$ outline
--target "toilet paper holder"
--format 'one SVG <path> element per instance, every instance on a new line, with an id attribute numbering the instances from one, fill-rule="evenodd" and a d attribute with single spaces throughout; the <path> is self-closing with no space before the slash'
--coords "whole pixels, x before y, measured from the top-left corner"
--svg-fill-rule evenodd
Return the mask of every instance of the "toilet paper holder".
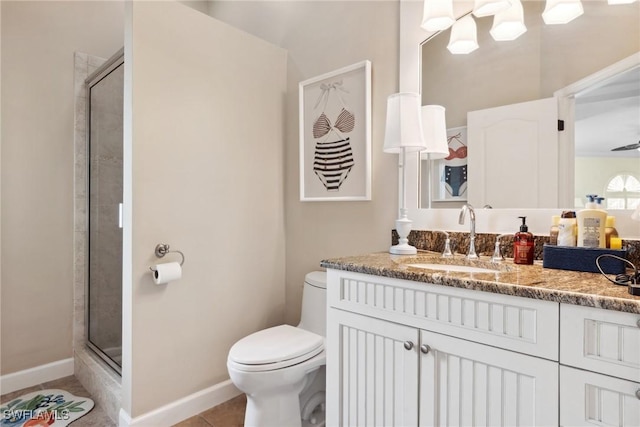
<path id="1" fill-rule="evenodd" d="M 161 243 L 156 245 L 154 253 L 155 253 L 156 257 L 161 258 L 162 258 L 169 253 L 177 253 L 181 255 L 181 259 L 180 264 L 181 267 L 184 263 L 185 259 L 184 253 L 178 250 L 170 250 L 170 245 L 168 244 L 163 244 Z M 155 271 L 154 267 L 149 267 L 150 271 Z"/>

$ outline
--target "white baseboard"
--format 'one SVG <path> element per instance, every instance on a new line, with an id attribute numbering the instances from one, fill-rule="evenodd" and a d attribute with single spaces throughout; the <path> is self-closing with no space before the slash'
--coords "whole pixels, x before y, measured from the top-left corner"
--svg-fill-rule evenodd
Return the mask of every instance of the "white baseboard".
<path id="1" fill-rule="evenodd" d="M 46 382 L 55 380 L 67 376 L 73 375 L 74 371 L 74 358 L 69 358 L 9 374 L 0 376 L 0 394 L 4 394 L 19 390 Z"/>
<path id="2" fill-rule="evenodd" d="M 185 397 L 140 416 L 133 418 L 123 409 L 120 410 L 119 417 L 119 427 L 158 427 L 171 426 L 231 399 L 241 393 L 233 384 L 230 379 Z"/>

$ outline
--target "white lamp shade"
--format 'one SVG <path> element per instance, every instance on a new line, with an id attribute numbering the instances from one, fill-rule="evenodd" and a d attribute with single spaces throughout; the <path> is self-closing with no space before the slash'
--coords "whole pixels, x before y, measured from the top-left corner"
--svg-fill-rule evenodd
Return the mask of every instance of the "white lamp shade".
<path id="1" fill-rule="evenodd" d="M 565 24 L 582 15 L 584 11 L 580 0 L 547 0 L 545 8 L 542 14 L 544 22 L 549 25 L 560 24 Z"/>
<path id="2" fill-rule="evenodd" d="M 438 105 L 426 105 L 422 107 L 422 121 L 423 131 L 426 147 L 425 153 L 429 153 L 429 159 L 441 159 L 447 157 L 449 153 L 446 130 L 445 107 Z"/>
<path id="3" fill-rule="evenodd" d="M 608 4 L 611 5 L 629 4 L 634 2 L 638 0 L 608 0 Z"/>
<path id="4" fill-rule="evenodd" d="M 389 95 L 387 102 L 387 109 L 385 135 L 383 151 L 389 153 L 401 153 L 403 148 L 408 152 L 422 151 L 426 149 L 425 139 L 424 141 L 421 115 L 420 96 L 418 93 L 411 93 L 405 92 Z"/>
<path id="5" fill-rule="evenodd" d="M 518 0 L 512 0 L 512 5 L 507 9 L 497 13 L 494 17 L 492 29 L 489 31 L 495 41 L 509 41 L 517 39 L 521 35 L 525 33 L 527 29 L 524 23 L 524 13 L 522 3 Z"/>
<path id="6" fill-rule="evenodd" d="M 445 30 L 451 26 L 455 21 L 453 13 L 453 0 L 424 0 L 423 18 L 421 27 L 427 31 L 440 31 Z"/>
<path id="7" fill-rule="evenodd" d="M 471 15 L 467 15 L 459 20 L 452 26 L 450 40 L 447 49 L 454 54 L 466 54 L 470 53 L 478 48 L 476 23 Z"/>
<path id="8" fill-rule="evenodd" d="M 493 15 L 501 11 L 506 9 L 510 6 L 512 2 L 508 0 L 475 0 L 474 5 L 473 14 L 477 17 L 481 17 Z"/>

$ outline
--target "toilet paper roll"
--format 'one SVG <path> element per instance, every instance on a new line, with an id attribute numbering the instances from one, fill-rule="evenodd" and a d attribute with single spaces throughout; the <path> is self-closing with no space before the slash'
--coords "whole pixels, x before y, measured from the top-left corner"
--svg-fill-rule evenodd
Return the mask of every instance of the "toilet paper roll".
<path id="1" fill-rule="evenodd" d="M 175 281 L 180 279 L 182 275 L 182 269 L 181 265 L 177 262 L 171 262 L 169 263 L 158 264 L 154 266 L 153 276 L 155 284 L 165 284 L 170 282 Z"/>

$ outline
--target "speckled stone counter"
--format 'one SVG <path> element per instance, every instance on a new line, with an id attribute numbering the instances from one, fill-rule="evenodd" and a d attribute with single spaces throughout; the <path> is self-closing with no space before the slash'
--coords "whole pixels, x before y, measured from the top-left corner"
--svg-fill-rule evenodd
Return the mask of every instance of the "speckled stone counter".
<path id="1" fill-rule="evenodd" d="M 462 254 L 452 258 L 441 258 L 439 253 L 427 252 L 420 252 L 416 255 L 394 255 L 384 252 L 364 255 L 329 259 L 321 261 L 322 267 L 427 283 L 530 298 L 640 314 L 640 297 L 629 294 L 626 286 L 619 286 L 609 282 L 602 274 L 569 271 L 544 268 L 539 260 L 533 265 L 515 265 L 510 258 L 501 263 L 491 263 L 489 259 L 473 261 L 466 260 Z M 471 273 L 447 271 L 446 264 L 475 266 L 499 271 L 488 273 Z M 409 266 L 409 264 L 432 264 L 442 264 L 442 271 Z"/>

